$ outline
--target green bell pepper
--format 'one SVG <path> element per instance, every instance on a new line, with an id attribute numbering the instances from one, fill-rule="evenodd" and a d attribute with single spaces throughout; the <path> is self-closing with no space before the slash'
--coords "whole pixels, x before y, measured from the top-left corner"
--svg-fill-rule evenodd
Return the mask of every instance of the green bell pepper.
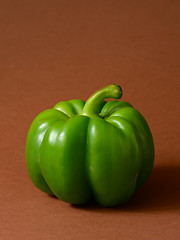
<path id="1" fill-rule="evenodd" d="M 109 98 L 120 99 L 122 96 L 122 89 L 117 85 L 113 84 L 105 87 L 96 92 L 85 102 L 79 99 L 58 102 L 52 109 L 45 110 L 36 117 L 32 123 L 27 136 L 26 149 L 26 163 L 29 176 L 36 187 L 49 194 L 54 195 L 63 201 L 73 204 L 84 204 L 94 199 L 101 205 L 109 207 L 119 205 L 130 199 L 135 191 L 141 187 L 148 179 L 152 171 L 154 160 L 154 148 L 153 139 L 147 123 L 143 116 L 127 102 L 114 100 L 105 103 L 104 99 Z"/>

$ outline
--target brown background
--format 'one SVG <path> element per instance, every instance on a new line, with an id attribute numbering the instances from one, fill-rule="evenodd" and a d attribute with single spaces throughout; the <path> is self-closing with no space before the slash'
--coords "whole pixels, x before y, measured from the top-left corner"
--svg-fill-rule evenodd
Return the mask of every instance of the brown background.
<path id="1" fill-rule="evenodd" d="M 1 141 L 0 148 L 0 240 L 22 239 L 26 240 L 91 239 L 180 239 L 180 160 L 179 156 L 180 124 L 179 96 L 180 92 L 180 4 L 179 0 L 157 1 L 120 1 L 116 0 L 110 1 L 71 0 L 57 1 L 40 1 L 6 0 L 0 2 L 0 137 Z M 101 87 L 111 83 L 116 83 L 122 86 L 124 93 L 123 100 L 129 101 L 135 107 L 145 116 L 153 133 L 156 151 L 155 167 L 150 178 L 145 186 L 134 196 L 130 202 L 119 208 L 108 209 L 93 205 L 82 207 L 75 207 L 48 196 L 37 189 L 31 183 L 26 170 L 24 152 L 27 132 L 33 118 L 44 109 L 52 107 L 57 101 L 79 98 L 86 100 L 89 95 Z"/>

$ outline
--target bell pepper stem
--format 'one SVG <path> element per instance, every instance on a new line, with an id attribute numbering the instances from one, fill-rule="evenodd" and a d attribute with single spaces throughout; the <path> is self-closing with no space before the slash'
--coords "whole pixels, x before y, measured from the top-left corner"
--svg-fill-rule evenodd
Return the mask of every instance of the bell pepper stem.
<path id="1" fill-rule="evenodd" d="M 104 99 L 109 98 L 120 99 L 122 96 L 122 90 L 120 86 L 115 84 L 111 84 L 113 85 L 108 85 L 103 88 L 99 90 L 89 97 L 89 98 L 86 102 L 84 106 L 83 110 L 81 114 L 82 115 L 91 116 L 100 114 L 99 113 L 99 109 L 101 104 L 103 103 Z"/>

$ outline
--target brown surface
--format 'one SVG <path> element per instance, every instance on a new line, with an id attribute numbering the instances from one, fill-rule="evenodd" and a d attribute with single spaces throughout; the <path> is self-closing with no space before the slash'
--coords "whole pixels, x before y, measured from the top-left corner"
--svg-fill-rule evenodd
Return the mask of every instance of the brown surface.
<path id="1" fill-rule="evenodd" d="M 0 1 L 0 91 L 1 133 L 0 184 L 1 188 L 0 205 L 0 240 L 22 240 L 92 239 L 180 239 L 180 160 L 179 155 L 180 125 L 179 119 L 180 115 L 179 107 L 180 85 L 180 4 L 179 0 L 159 1 L 56 1 L 7 1 Z M 133 198 L 129 203 L 122 207 L 113 209 L 106 209 L 98 206 L 74 207 L 46 195 L 34 187 L 31 183 L 26 170 L 24 154 L 27 131 L 33 118 L 41 111 L 52 106 L 59 101 L 75 98 L 87 99 L 90 94 L 99 88 L 109 83 L 117 83 L 121 85 L 124 91 L 123 99 L 129 101 L 145 116 L 153 133 L 156 150 L 155 166 L 152 175 L 147 183 Z"/>

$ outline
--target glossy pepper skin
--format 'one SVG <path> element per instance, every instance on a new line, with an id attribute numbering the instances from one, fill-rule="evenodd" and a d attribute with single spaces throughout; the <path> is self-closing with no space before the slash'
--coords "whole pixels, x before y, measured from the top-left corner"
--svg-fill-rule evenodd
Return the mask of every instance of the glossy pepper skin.
<path id="1" fill-rule="evenodd" d="M 63 201 L 73 204 L 85 204 L 94 199 L 101 205 L 109 207 L 120 205 L 130 199 L 135 191 L 141 187 L 146 182 L 152 171 L 154 159 L 154 147 L 152 135 L 147 123 L 143 116 L 127 102 L 114 100 L 105 103 L 104 99 L 109 98 L 119 99 L 122 95 L 122 91 L 119 85 L 112 84 L 101 89 L 95 93 L 85 102 L 79 99 L 59 102 L 51 109 L 46 110 L 42 112 L 36 117 L 32 123 L 28 133 L 26 145 L 26 163 L 28 172 L 31 179 L 35 186 L 46 193 L 54 195 Z"/>

